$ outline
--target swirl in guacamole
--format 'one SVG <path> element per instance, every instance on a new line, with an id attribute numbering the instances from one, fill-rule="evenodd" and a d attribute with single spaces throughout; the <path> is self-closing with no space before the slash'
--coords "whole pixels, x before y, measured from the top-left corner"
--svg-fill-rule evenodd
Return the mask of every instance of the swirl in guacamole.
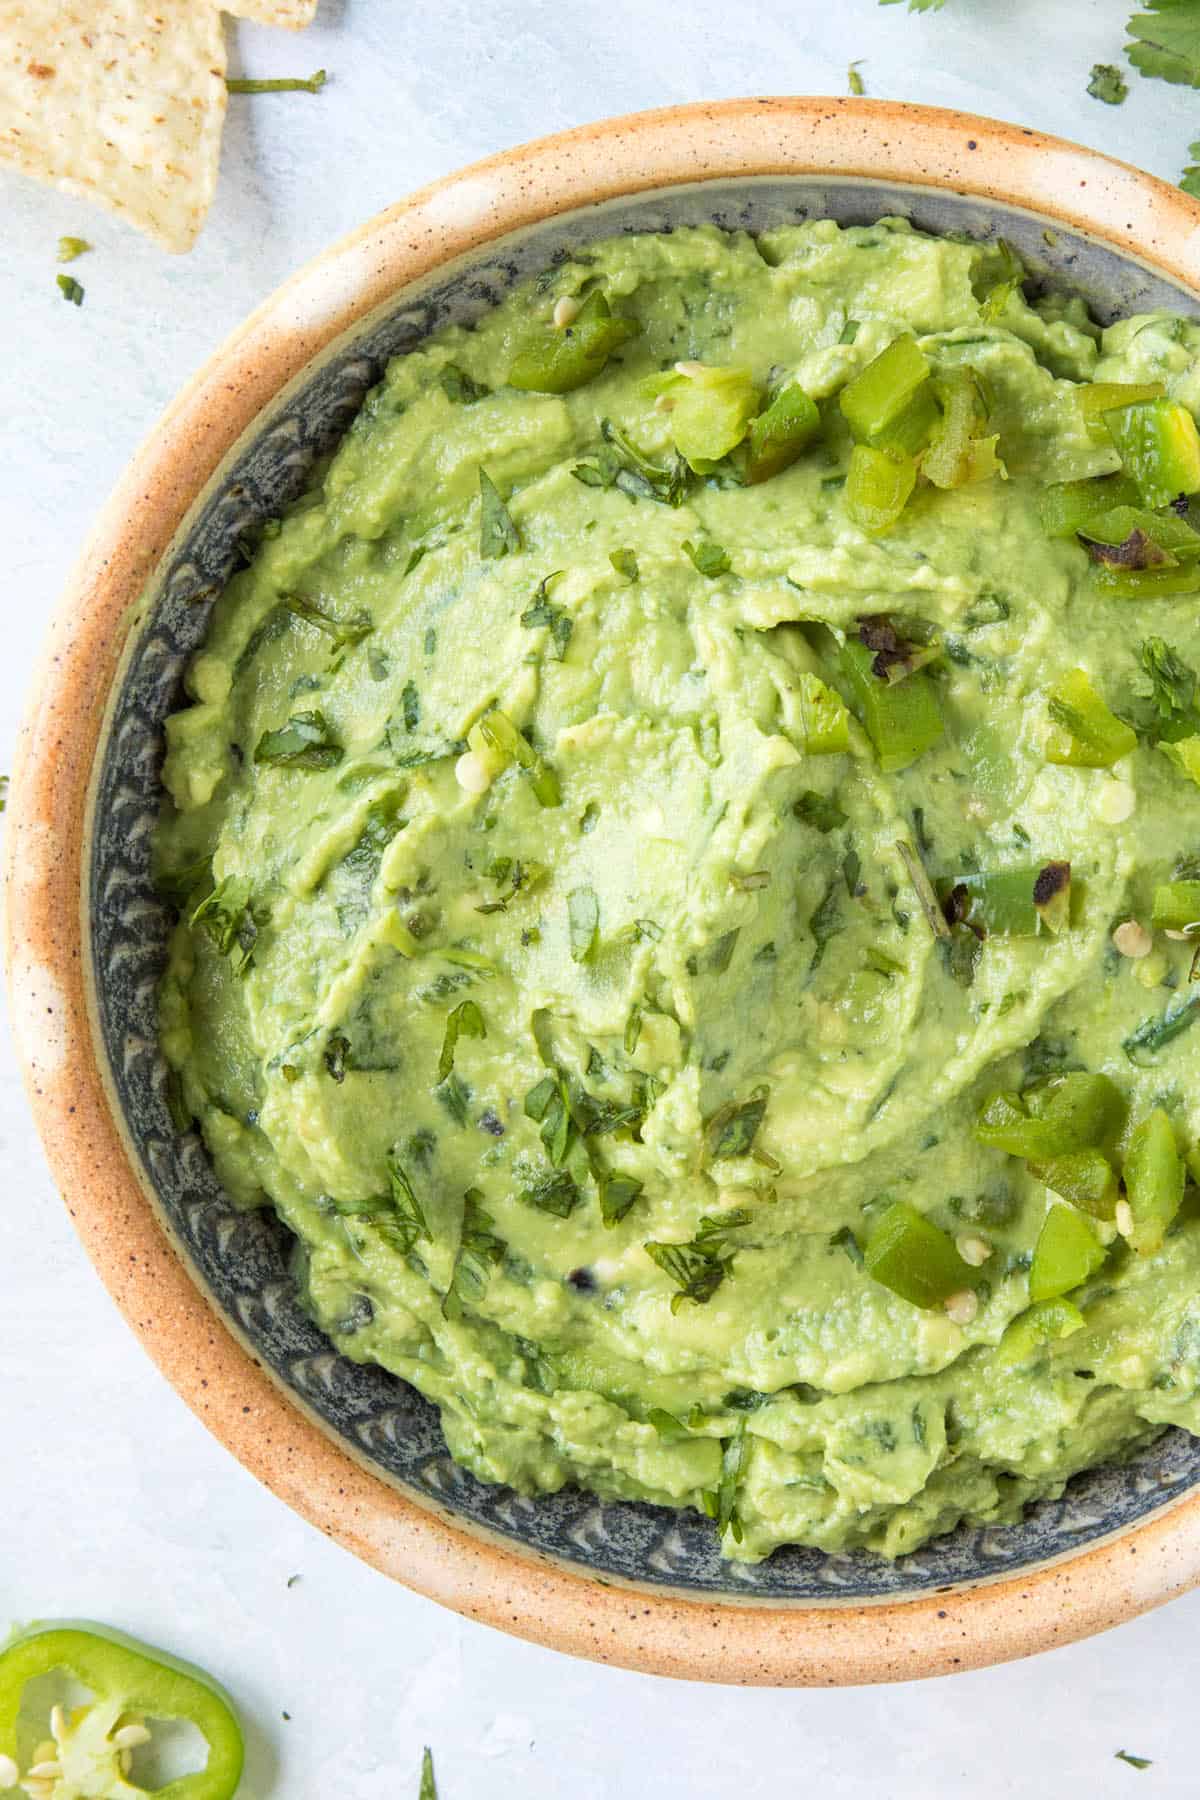
<path id="1" fill-rule="evenodd" d="M 235 1202 L 273 1206 L 295 1235 L 305 1304 L 345 1357 L 393 1370 L 439 1407 L 449 1451 L 479 1478 L 538 1495 L 566 1485 L 710 1514 L 727 1555 L 753 1561 L 788 1543 L 898 1555 L 962 1521 L 1014 1522 L 1025 1504 L 1175 1424 L 1200 1430 L 1200 1224 L 1191 1183 L 1200 1110 L 1200 679 L 1200 544 L 1188 496 L 1200 489 L 1200 323 L 1153 313 L 1097 328 L 1079 298 L 1037 297 L 1008 246 L 937 239 L 890 218 L 865 228 L 814 221 L 753 237 L 703 228 L 596 243 L 506 297 L 472 329 L 446 328 L 391 364 L 326 466 L 222 592 L 167 734 L 160 876 L 179 909 L 160 1015 L 177 1124 L 196 1123 Z"/>

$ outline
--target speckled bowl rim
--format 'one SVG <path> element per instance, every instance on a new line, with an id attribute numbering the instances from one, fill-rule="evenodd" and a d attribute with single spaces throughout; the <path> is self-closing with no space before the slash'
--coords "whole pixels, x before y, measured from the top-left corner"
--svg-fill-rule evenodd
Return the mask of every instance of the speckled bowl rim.
<path id="1" fill-rule="evenodd" d="M 308 1416 L 223 1323 L 162 1230 L 107 1090 L 89 990 L 84 865 L 89 789 L 123 647 L 140 618 L 139 599 L 184 517 L 242 434 L 314 357 L 411 283 L 482 245 L 557 214 L 662 187 L 763 176 L 850 177 L 955 192 L 1019 208 L 1084 232 L 1200 294 L 1200 208 L 1176 189 L 1099 153 L 1033 131 L 954 111 L 856 99 L 773 97 L 669 108 L 602 122 L 522 146 L 438 181 L 371 220 L 294 276 L 258 309 L 184 389 L 135 456 L 93 529 L 54 619 L 18 744 L 5 849 L 6 957 L 14 1035 L 46 1157 L 85 1247 L 118 1305 L 170 1382 L 225 1446 L 279 1497 L 351 1552 L 407 1586 L 470 1617 L 566 1652 L 653 1673 L 723 1682 L 815 1686 L 911 1678 L 1009 1660 L 1110 1627 L 1200 1583 L 1200 1491 L 1187 1496 L 1081 1553 L 1009 1577 L 899 1602 L 805 1604 L 706 1602 L 607 1582 L 480 1537 L 388 1485 Z"/>

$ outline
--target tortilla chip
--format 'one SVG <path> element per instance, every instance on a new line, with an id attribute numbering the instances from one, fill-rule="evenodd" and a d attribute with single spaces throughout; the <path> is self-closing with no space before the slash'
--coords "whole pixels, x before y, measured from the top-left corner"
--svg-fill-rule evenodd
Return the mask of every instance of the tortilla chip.
<path id="1" fill-rule="evenodd" d="M 0 0 L 0 162 L 101 204 L 141 228 L 170 250 L 185 251 L 193 244 L 214 194 L 226 101 L 224 37 L 220 11 L 210 0 L 27 0 Z"/>
<path id="2" fill-rule="evenodd" d="M 224 10 L 234 15 L 256 23 L 300 29 L 310 24 L 316 14 L 317 0 L 220 0 Z"/>

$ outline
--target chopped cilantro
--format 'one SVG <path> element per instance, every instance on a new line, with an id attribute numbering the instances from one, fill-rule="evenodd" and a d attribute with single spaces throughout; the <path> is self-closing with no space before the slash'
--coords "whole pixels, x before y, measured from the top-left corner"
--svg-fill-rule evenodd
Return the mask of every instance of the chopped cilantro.
<path id="1" fill-rule="evenodd" d="M 567 1218 L 582 1199 L 582 1193 L 572 1175 L 564 1168 L 553 1173 L 540 1177 L 519 1193 L 517 1197 L 521 1202 L 538 1210 L 562 1218 Z"/>
<path id="2" fill-rule="evenodd" d="M 563 571 L 557 571 L 545 577 L 536 590 L 533 600 L 520 617 L 521 626 L 528 628 L 547 627 L 554 649 L 555 660 L 563 662 L 574 628 L 574 622 L 566 611 L 551 604 L 548 594 L 552 584 L 561 578 Z"/>
<path id="3" fill-rule="evenodd" d="M 686 1299 L 698 1304 L 706 1304 L 731 1272 L 738 1246 L 728 1244 L 728 1233 L 749 1224 L 751 1215 L 747 1210 L 739 1208 L 717 1216 L 703 1215 L 695 1238 L 682 1243 L 668 1243 L 652 1240 L 642 1245 L 646 1252 L 671 1280 L 678 1290 L 671 1298 L 671 1312 L 676 1313 Z"/>
<path id="4" fill-rule="evenodd" d="M 452 1318 L 464 1305 L 477 1303 L 485 1292 L 491 1268 L 503 1260 L 508 1245 L 493 1232 L 494 1218 L 484 1209 L 482 1192 L 474 1187 L 465 1192 L 459 1245 L 452 1271 L 449 1288 L 443 1303 L 443 1313 Z"/>
<path id="5" fill-rule="evenodd" d="M 567 900 L 570 953 L 574 962 L 583 963 L 589 960 L 595 949 L 598 937 L 599 917 L 599 903 L 594 890 L 590 887 L 581 887 L 571 891 Z"/>
<path id="6" fill-rule="evenodd" d="M 1119 105 L 1128 97 L 1128 86 L 1121 70 L 1117 66 L 1097 63 L 1092 67 L 1087 87 L 1088 94 L 1108 105 Z"/>
<path id="7" fill-rule="evenodd" d="M 421 709 L 418 691 L 411 679 L 405 683 L 401 696 L 401 704 L 405 731 L 411 734 L 416 731 L 420 723 Z"/>
<path id="8" fill-rule="evenodd" d="M 1189 145 L 1189 155 L 1193 160 L 1185 169 L 1179 185 L 1186 192 L 1194 197 L 1200 198 L 1200 139 Z"/>
<path id="9" fill-rule="evenodd" d="M 854 1231 L 848 1226 L 843 1226 L 833 1233 L 829 1240 L 830 1246 L 842 1249 L 854 1266 L 862 1267 L 864 1262 L 864 1253 L 858 1238 Z"/>
<path id="10" fill-rule="evenodd" d="M 214 886 L 192 911 L 188 920 L 190 927 L 200 926 L 222 955 L 229 957 L 234 975 L 244 976 L 252 965 L 260 928 L 266 924 L 269 915 L 265 908 L 253 903 L 248 882 L 233 876 L 227 876 Z"/>
<path id="11" fill-rule="evenodd" d="M 859 67 L 858 61 L 852 61 L 848 66 L 847 74 L 848 90 L 851 95 L 862 96 L 865 92 L 864 82 L 858 71 Z"/>
<path id="12" fill-rule="evenodd" d="M 295 714 L 283 727 L 263 733 L 254 752 L 254 762 L 261 764 L 309 769 L 322 769 L 334 766 L 342 760 L 343 748 L 323 714 L 318 709 Z"/>
<path id="13" fill-rule="evenodd" d="M 81 306 L 84 298 L 85 291 L 83 287 L 74 277 L 60 272 L 56 277 L 56 283 L 64 299 L 75 306 Z"/>
<path id="14" fill-rule="evenodd" d="M 638 582 L 640 573 L 638 559 L 633 549 L 623 548 L 610 553 L 609 561 L 617 573 L 623 576 L 628 583 L 632 584 Z"/>
<path id="15" fill-rule="evenodd" d="M 627 1175 L 610 1173 L 601 1176 L 598 1183 L 599 1199 L 602 1222 L 607 1227 L 614 1226 L 625 1217 L 642 1193 L 644 1183 Z"/>
<path id="16" fill-rule="evenodd" d="M 286 613 L 304 620 L 331 639 L 335 668 L 348 649 L 361 641 L 373 631 L 373 621 L 369 613 L 362 609 L 345 620 L 336 619 L 308 597 L 303 595 L 283 595 L 280 604 Z"/>
<path id="17" fill-rule="evenodd" d="M 91 250 L 92 246 L 88 241 L 78 237 L 70 236 L 60 236 L 57 249 L 57 259 L 59 263 L 69 263 Z"/>
<path id="18" fill-rule="evenodd" d="M 825 834 L 847 823 L 847 817 L 833 797 L 823 795 L 813 790 L 805 790 L 793 803 L 792 809 L 794 816 L 817 831 Z"/>
<path id="19" fill-rule="evenodd" d="M 450 401 L 455 404 L 470 405 L 487 396 L 490 391 L 485 385 L 478 383 L 455 363 L 448 363 L 441 370 L 438 377 L 440 385 Z"/>
<path id="20" fill-rule="evenodd" d="M 705 1128 L 707 1152 L 712 1161 L 749 1154 L 765 1113 L 769 1090 L 764 1086 L 755 1090 L 747 1101 L 741 1104 L 730 1102 L 711 1117 Z"/>
<path id="21" fill-rule="evenodd" d="M 524 1108 L 526 1116 L 541 1126 L 541 1141 L 551 1164 L 557 1168 L 564 1164 L 573 1136 L 573 1124 L 566 1078 L 558 1071 L 546 1075 L 525 1095 Z"/>
<path id="22" fill-rule="evenodd" d="M 731 565 L 727 552 L 719 545 L 707 540 L 696 544 L 688 540 L 684 540 L 681 546 L 698 571 L 707 578 L 712 579 L 729 572 Z"/>
<path id="23" fill-rule="evenodd" d="M 815 971 L 823 958 L 828 942 L 844 928 L 841 916 L 841 895 L 844 883 L 835 875 L 830 881 L 822 899 L 809 918 L 808 927 L 815 941 L 815 947 L 810 966 L 810 972 Z"/>
<path id="24" fill-rule="evenodd" d="M 1120 1748 L 1115 1754 L 1114 1760 L 1121 1760 L 1137 1770 L 1142 1771 L 1152 1766 L 1152 1760 L 1127 1751 Z"/>
<path id="25" fill-rule="evenodd" d="M 480 554 L 483 559 L 495 559 L 520 551 L 522 544 L 520 532 L 498 491 L 484 469 L 479 467 L 479 480 L 481 504 L 480 523 Z"/>
<path id="26" fill-rule="evenodd" d="M 1200 731 L 1200 677 L 1161 637 L 1150 637 L 1143 641 L 1139 650 L 1139 660 L 1150 684 L 1149 696 L 1151 717 L 1141 722 L 1143 735 L 1153 740 L 1173 742 Z"/>
<path id="27" fill-rule="evenodd" d="M 418 1800 L 438 1800 L 431 1749 L 427 1745 L 423 1751 Z"/>
<path id="28" fill-rule="evenodd" d="M 444 1038 L 438 1066 L 438 1082 L 445 1081 L 453 1069 L 456 1046 L 460 1036 L 484 1040 L 487 1035 L 485 1023 L 481 1010 L 475 1002 L 470 1000 L 459 1003 L 447 1016 Z"/>

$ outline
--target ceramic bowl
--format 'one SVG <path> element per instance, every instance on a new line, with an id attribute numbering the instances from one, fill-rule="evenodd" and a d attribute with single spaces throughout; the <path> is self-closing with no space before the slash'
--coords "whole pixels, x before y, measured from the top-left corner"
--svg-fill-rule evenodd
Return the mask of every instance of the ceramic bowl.
<path id="1" fill-rule="evenodd" d="M 296 494 L 392 357 L 447 320 L 469 321 L 557 253 L 601 235 L 710 221 L 755 230 L 810 216 L 857 223 L 900 212 L 923 228 L 1010 239 L 1036 274 L 1084 292 L 1100 317 L 1157 306 L 1200 312 L 1200 209 L 1177 191 L 1100 155 L 1032 132 L 955 113 L 858 100 L 759 99 L 638 114 L 520 148 L 433 185 L 356 231 L 271 297 L 188 386 L 140 451 L 94 529 L 53 627 L 14 773 L 7 848 L 8 956 L 15 1031 L 46 1153 L 88 1251 L 125 1314 L 171 1382 L 231 1451 L 285 1501 L 377 1568 L 469 1615 L 552 1646 L 641 1669 L 730 1682 L 809 1684 L 903 1678 L 1009 1658 L 1116 1623 L 1200 1580 L 1200 1443 L 1173 1431 L 1130 1462 L 1083 1475 L 1011 1529 L 963 1528 L 896 1562 L 788 1548 L 756 1567 L 721 1563 L 712 1526 L 695 1516 L 570 1492 L 531 1501 L 478 1483 L 449 1460 L 434 1410 L 395 1377 L 342 1360 L 301 1311 L 288 1271 L 289 1236 L 270 1212 L 238 1213 L 220 1190 L 199 1138 L 172 1131 L 156 1034 L 156 990 L 169 920 L 149 881 L 149 846 L 158 803 L 163 718 L 180 703 L 182 669 L 205 633 L 209 597 L 237 566 L 239 540 Z"/>

